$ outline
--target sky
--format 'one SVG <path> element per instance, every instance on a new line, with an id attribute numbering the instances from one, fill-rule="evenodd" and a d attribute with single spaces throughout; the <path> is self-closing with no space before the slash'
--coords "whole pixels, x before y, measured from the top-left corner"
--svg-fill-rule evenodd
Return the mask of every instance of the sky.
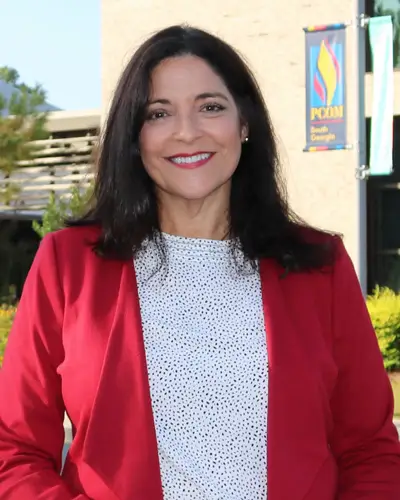
<path id="1" fill-rule="evenodd" d="M 19 72 L 22 81 L 28 84 L 41 83 L 48 92 L 48 102 L 62 109 L 69 110 L 82 110 L 99 108 L 101 104 L 100 59 L 100 0 L 0 0 L 0 66 L 11 66 Z M 399 8 L 399 0 L 381 0 L 386 8 Z"/>
<path id="2" fill-rule="evenodd" d="M 0 0 L 0 66 L 10 66 L 19 72 L 21 81 L 30 85 L 40 82 L 48 93 L 48 102 L 62 109 L 69 110 L 83 110 L 99 108 L 101 103 L 100 58 L 100 0 Z"/>

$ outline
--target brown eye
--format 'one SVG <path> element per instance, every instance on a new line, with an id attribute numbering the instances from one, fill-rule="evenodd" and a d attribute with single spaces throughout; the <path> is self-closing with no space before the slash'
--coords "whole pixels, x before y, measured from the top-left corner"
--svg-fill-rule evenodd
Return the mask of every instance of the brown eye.
<path id="1" fill-rule="evenodd" d="M 157 111 L 153 111 L 147 114 L 147 120 L 150 121 L 158 120 L 167 116 L 167 113 L 164 111 L 159 110 Z"/>
<path id="2" fill-rule="evenodd" d="M 217 112 L 221 111 L 225 109 L 225 107 L 220 104 L 216 103 L 209 103 L 205 105 L 204 105 L 202 109 L 202 111 L 211 112 Z"/>

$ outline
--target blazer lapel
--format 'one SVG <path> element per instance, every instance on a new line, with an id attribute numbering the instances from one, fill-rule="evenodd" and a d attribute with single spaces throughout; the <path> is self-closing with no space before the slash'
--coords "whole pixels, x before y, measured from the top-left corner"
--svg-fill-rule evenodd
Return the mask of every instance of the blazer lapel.
<path id="1" fill-rule="evenodd" d="M 162 491 L 155 431 L 152 412 L 143 340 L 138 295 L 132 263 L 120 263 L 120 272 L 115 272 L 115 277 L 99 290 L 99 294 L 113 294 L 116 303 L 114 319 L 110 331 L 100 380 L 84 444 L 83 459 L 98 475 L 118 499 L 127 500 L 138 498 L 149 500 L 162 500 Z"/>
<path id="2" fill-rule="evenodd" d="M 328 456 L 328 446 L 324 452 L 320 445 L 320 439 L 326 431 L 321 414 L 318 380 L 317 375 L 307 354 L 307 329 L 313 327 L 305 323 L 312 320 L 312 311 L 307 306 L 307 299 L 302 296 L 305 292 L 304 287 L 297 288 L 295 283 L 290 283 L 293 277 L 280 278 L 282 271 L 272 262 L 266 261 L 261 263 L 261 274 L 269 363 L 268 444 L 267 454 L 268 466 L 268 500 L 303 500 L 321 466 Z M 301 302 L 300 315 L 294 313 L 293 301 Z"/>
<path id="3" fill-rule="evenodd" d="M 100 478 L 118 500 L 141 498 L 148 500 L 163 500 L 156 436 L 152 411 L 137 288 L 133 266 L 129 263 L 115 263 L 106 287 L 97 289 L 97 294 L 108 294 L 115 307 L 114 319 L 107 327 L 107 345 L 100 379 L 84 442 L 82 459 Z M 268 500 L 303 500 L 330 451 L 319 445 L 326 437 L 322 407 L 318 371 L 310 360 L 308 349 L 313 338 L 309 333 L 312 328 L 312 305 L 304 294 L 303 286 L 299 291 L 291 276 L 282 281 L 279 268 L 269 260 L 261 263 L 261 276 L 269 361 L 268 451 Z"/>

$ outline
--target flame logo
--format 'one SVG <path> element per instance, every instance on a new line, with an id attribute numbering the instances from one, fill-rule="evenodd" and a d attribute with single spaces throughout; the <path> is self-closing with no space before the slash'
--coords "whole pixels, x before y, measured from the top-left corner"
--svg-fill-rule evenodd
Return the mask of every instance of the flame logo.
<path id="1" fill-rule="evenodd" d="M 325 106 L 330 106 L 332 102 L 341 77 L 339 64 L 335 54 L 327 40 L 323 40 L 321 43 L 317 61 L 317 69 L 314 76 L 314 88 L 317 94 Z"/>

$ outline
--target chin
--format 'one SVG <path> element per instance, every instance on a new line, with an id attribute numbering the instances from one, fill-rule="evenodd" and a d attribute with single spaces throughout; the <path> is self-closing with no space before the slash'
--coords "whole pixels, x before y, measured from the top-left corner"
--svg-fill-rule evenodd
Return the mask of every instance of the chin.
<path id="1" fill-rule="evenodd" d="M 176 192 L 175 191 L 174 196 L 178 199 L 189 201 L 200 201 L 205 199 L 210 196 L 213 192 L 214 191 L 196 191 L 192 190 L 194 191 L 184 191 Z"/>
<path id="2" fill-rule="evenodd" d="M 169 191 L 174 197 L 182 199 L 189 201 L 198 201 L 203 200 L 213 195 L 219 195 L 226 196 L 227 192 L 230 192 L 231 183 L 227 180 L 228 181 L 215 183 L 210 183 L 199 185 L 199 183 L 191 185 L 175 185 L 174 188 Z"/>
<path id="3" fill-rule="evenodd" d="M 205 199 L 214 194 L 217 194 L 221 187 L 219 186 L 209 186 L 201 188 L 197 186 L 192 188 L 183 188 L 174 190 L 173 194 L 177 198 L 183 199 L 188 201 L 192 200 L 193 201 L 199 201 Z M 222 189 L 221 192 L 222 195 Z"/>

